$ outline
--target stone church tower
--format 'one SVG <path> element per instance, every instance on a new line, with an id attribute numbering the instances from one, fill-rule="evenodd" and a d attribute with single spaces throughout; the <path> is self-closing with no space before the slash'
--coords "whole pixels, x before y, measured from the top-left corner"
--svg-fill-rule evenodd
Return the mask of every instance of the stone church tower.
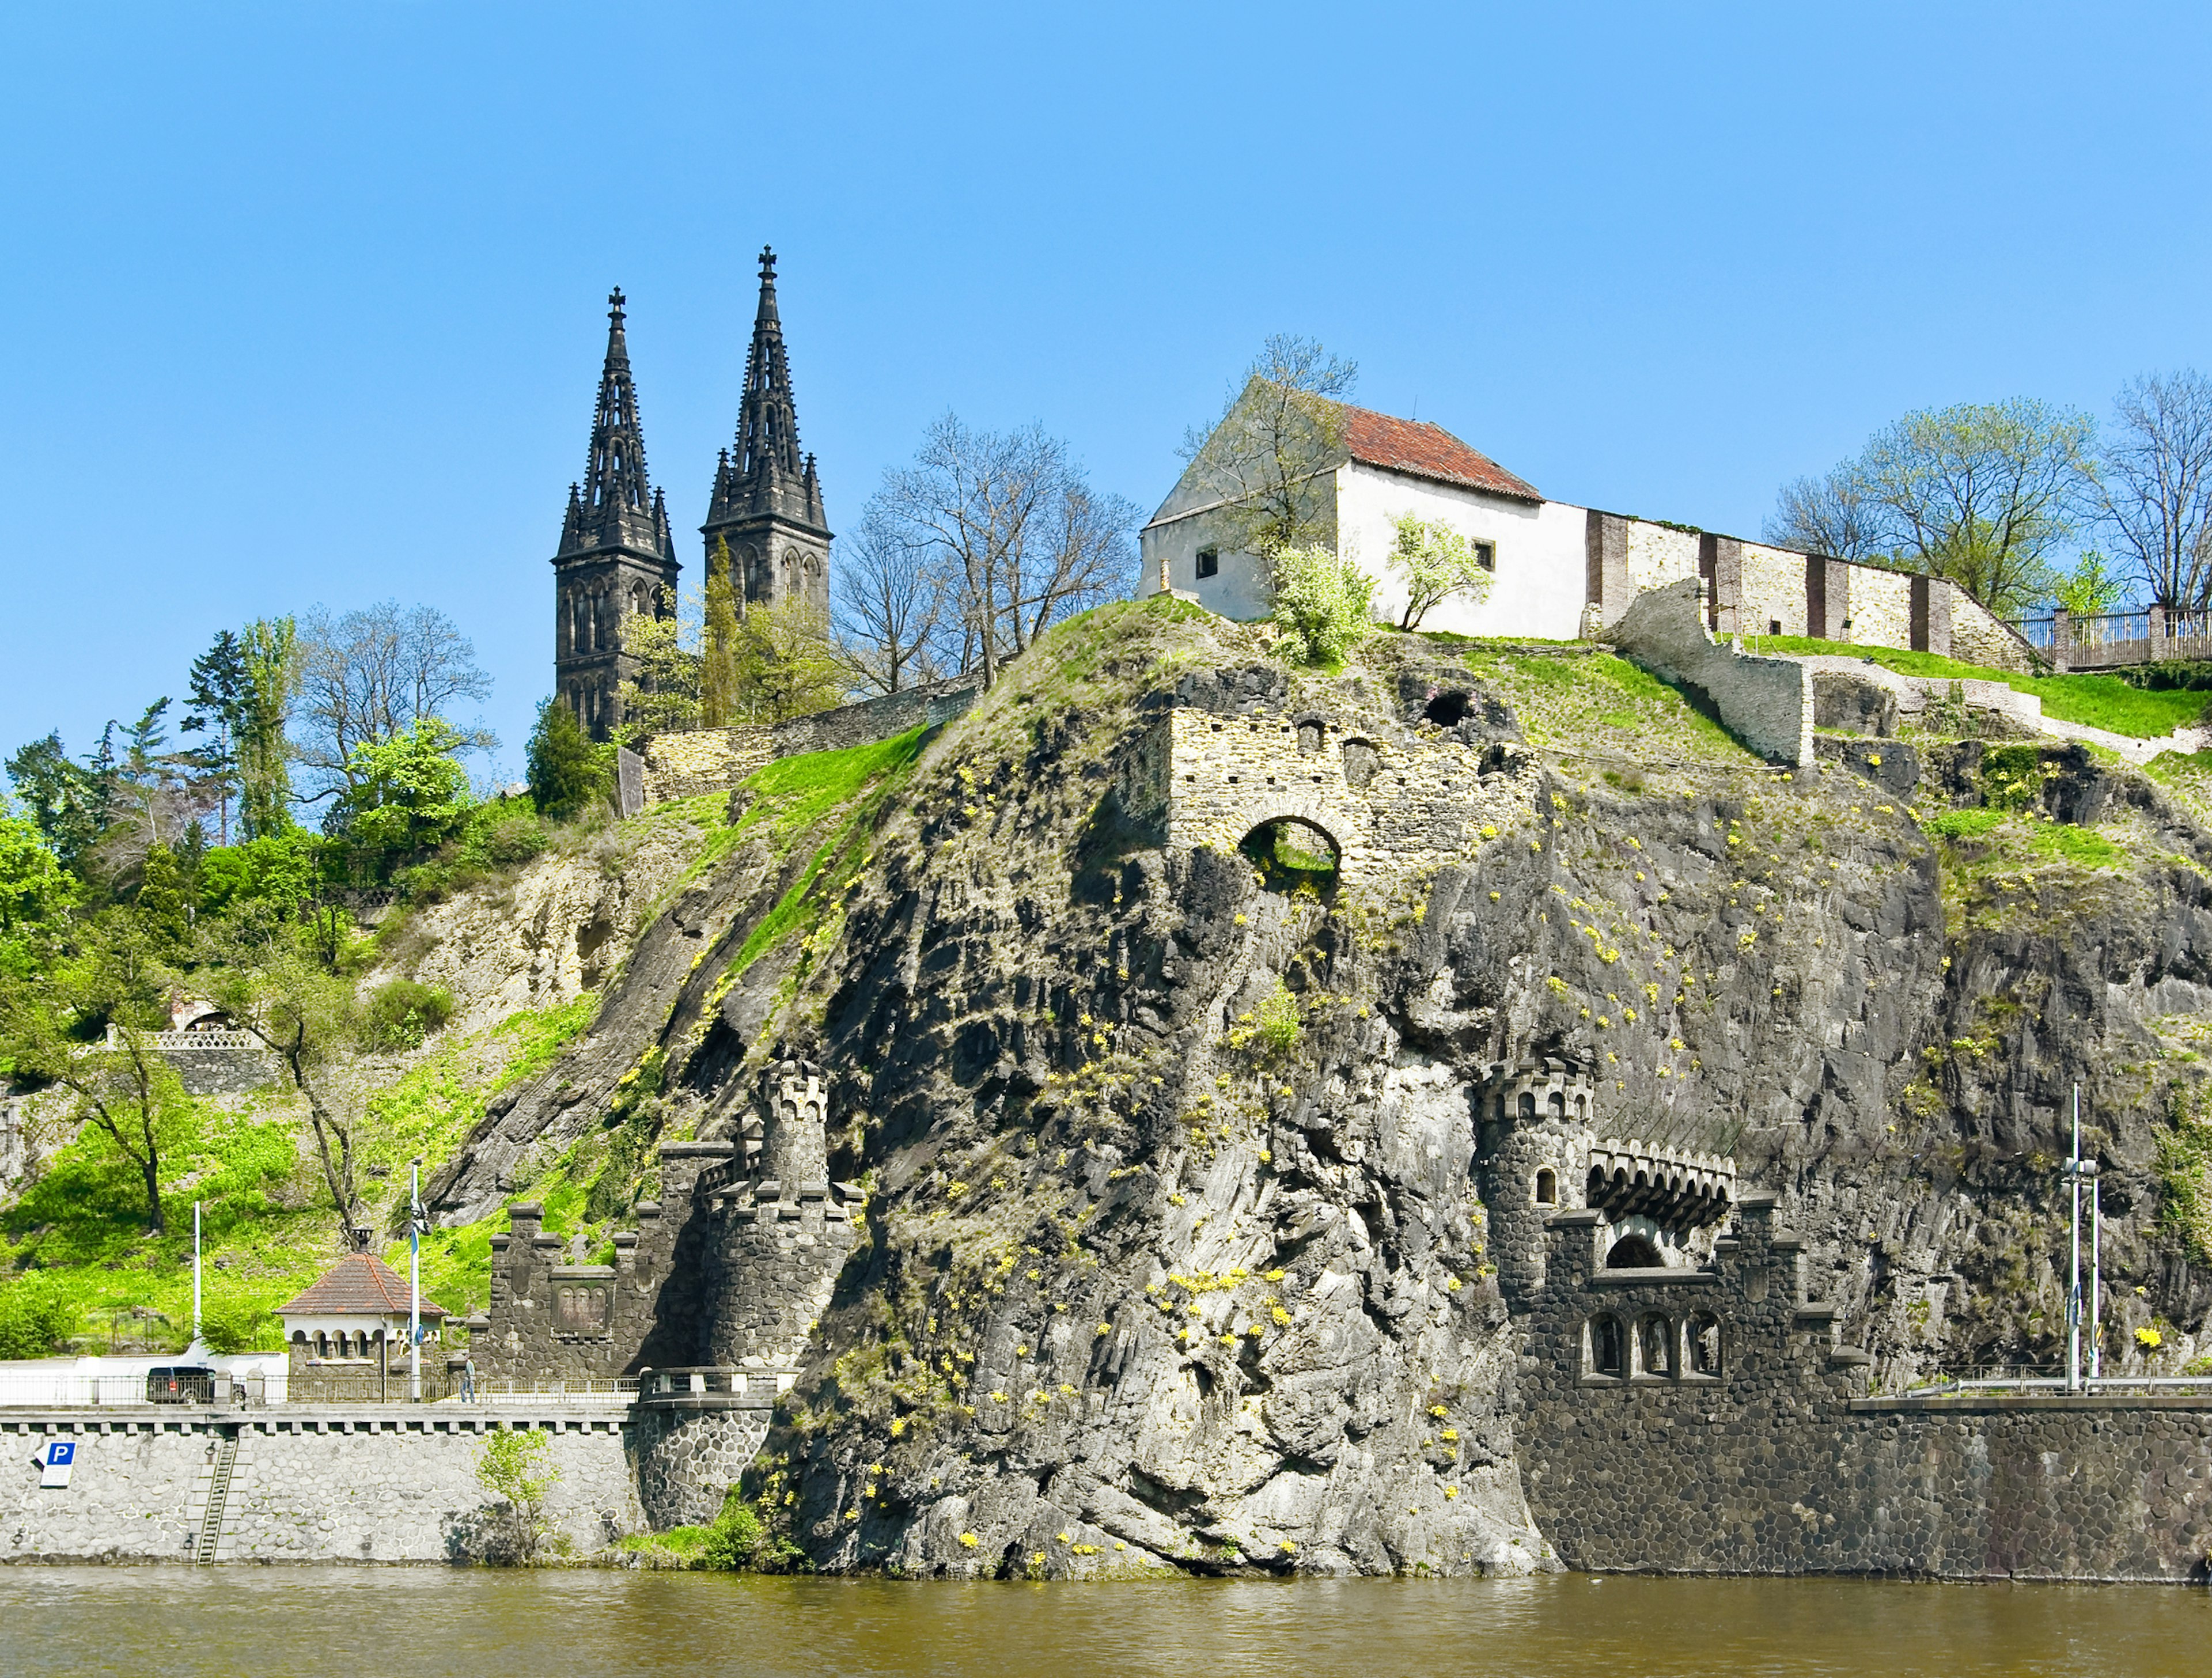
<path id="1" fill-rule="evenodd" d="M 829 603 L 829 560 L 831 538 L 813 456 L 799 454 L 793 399 L 775 292 L 774 252 L 762 252 L 760 297 L 747 366 L 735 455 L 723 451 L 718 465 L 708 519 L 702 527 L 706 554 L 710 562 L 718 540 L 726 541 L 741 605 L 804 599 L 826 612 Z"/>
<path id="2" fill-rule="evenodd" d="M 592 429 L 586 480 L 580 487 L 572 483 L 556 556 L 556 692 L 593 738 L 605 739 L 620 720 L 620 681 L 635 675 L 635 664 L 620 651 L 621 621 L 629 614 L 672 615 L 679 568 L 664 498 L 649 483 L 624 331 L 623 295 L 617 288 L 610 296 L 610 336 Z"/>

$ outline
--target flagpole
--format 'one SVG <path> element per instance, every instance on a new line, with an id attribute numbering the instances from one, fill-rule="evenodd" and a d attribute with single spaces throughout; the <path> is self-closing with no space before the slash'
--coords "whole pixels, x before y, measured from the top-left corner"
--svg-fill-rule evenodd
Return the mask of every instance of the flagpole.
<path id="1" fill-rule="evenodd" d="M 193 1340 L 197 1342 L 200 1337 L 202 1324 L 202 1225 L 201 1202 L 196 1200 L 194 1205 L 192 1329 Z"/>

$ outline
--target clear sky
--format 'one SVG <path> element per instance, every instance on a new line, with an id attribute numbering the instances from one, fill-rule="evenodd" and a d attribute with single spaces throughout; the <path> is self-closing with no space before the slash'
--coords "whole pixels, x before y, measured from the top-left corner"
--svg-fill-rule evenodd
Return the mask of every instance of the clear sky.
<path id="1" fill-rule="evenodd" d="M 1908 407 L 2028 394 L 2102 410 L 2127 375 L 2212 361 L 2209 13 L 2179 5 L 913 6 L 489 3 L 15 4 L 0 15 L 6 380 L 0 471 L 11 538 L 0 656 L 0 751 L 58 726 L 71 748 L 168 692 L 217 629 L 314 604 L 429 601 L 456 618 L 498 682 L 490 713 L 510 775 L 551 670 L 550 559 L 568 482 L 581 474 L 611 284 L 624 286 L 649 459 L 693 568 L 715 453 L 732 432 L 760 246 L 775 245 L 804 446 L 817 453 L 834 527 L 948 407 L 982 427 L 1037 420 L 1072 441 L 1098 483 L 1151 508 L 1173 481 L 1176 445 L 1272 330 L 1310 333 L 1360 363 L 1366 404 L 1440 422 L 1555 497 L 1754 535 L 1782 479 L 1825 468 Z"/>

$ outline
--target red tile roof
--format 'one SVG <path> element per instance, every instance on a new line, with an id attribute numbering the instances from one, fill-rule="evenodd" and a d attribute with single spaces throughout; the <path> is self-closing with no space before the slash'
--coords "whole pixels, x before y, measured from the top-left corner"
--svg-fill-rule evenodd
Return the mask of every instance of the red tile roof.
<path id="1" fill-rule="evenodd" d="M 1413 475 L 1456 483 L 1510 498 L 1540 502 L 1545 498 L 1532 486 L 1433 423 L 1407 421 L 1347 404 L 1344 407 L 1346 446 L 1353 460 Z"/>
<path id="2" fill-rule="evenodd" d="M 276 1309 L 279 1315 L 380 1315 L 409 1310 L 408 1282 L 374 1255 L 356 1254 L 345 1258 L 299 1296 Z M 420 1304 L 422 1316 L 442 1318 L 449 1314 L 426 1297 Z"/>

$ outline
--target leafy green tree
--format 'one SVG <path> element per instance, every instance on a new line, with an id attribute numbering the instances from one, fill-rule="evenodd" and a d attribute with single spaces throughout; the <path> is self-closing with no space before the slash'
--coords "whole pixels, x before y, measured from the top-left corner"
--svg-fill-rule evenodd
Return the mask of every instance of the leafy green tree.
<path id="1" fill-rule="evenodd" d="M 36 980 L 9 985 L 0 995 L 0 1043 L 19 1071 L 68 1091 L 74 1116 L 135 1167 L 143 1186 L 149 1231 L 158 1236 L 167 1230 L 161 1195 L 163 1155 L 185 1139 L 194 1116 L 193 1105 L 152 1038 L 167 1025 L 166 1002 L 173 976 L 160 959 L 156 939 L 134 910 L 118 906 L 76 924 L 64 954 Z M 104 1025 L 105 1037 L 87 1043 L 83 1033 Z"/>
<path id="2" fill-rule="evenodd" d="M 771 724 L 830 708 L 843 701 L 845 670 L 835 650 L 827 614 L 805 599 L 793 599 L 748 606 L 738 623 L 735 665 L 738 715 L 748 720 Z"/>
<path id="3" fill-rule="evenodd" d="M 2052 593 L 2056 605 L 2077 617 L 2101 615 L 2118 611 L 2126 593 L 2126 582 L 2109 569 L 2102 554 L 2094 550 L 2082 552 L 2071 572 L 2060 576 Z"/>
<path id="4" fill-rule="evenodd" d="M 7 771 L 31 819 L 64 869 L 79 873 L 107 825 L 108 785 L 94 770 L 68 757 L 58 732 L 24 745 L 7 760 Z"/>
<path id="5" fill-rule="evenodd" d="M 385 856 L 410 855 L 431 849 L 452 836 L 465 819 L 471 803 L 466 772 L 455 753 L 465 743 L 459 732 L 434 715 L 386 740 L 357 745 L 347 769 L 350 782 L 331 812 L 331 827 L 358 850 Z"/>
<path id="6" fill-rule="evenodd" d="M 718 537 L 710 559 L 705 592 L 699 694 L 700 725 L 708 728 L 726 727 L 738 720 L 741 708 L 739 628 L 735 589 L 731 575 L 731 557 L 726 539 Z"/>
<path id="7" fill-rule="evenodd" d="M 24 818 L 8 812 L 0 805 L 0 982 L 32 978 L 50 959 L 78 895 L 77 883 L 66 872 L 37 828 Z"/>
<path id="8" fill-rule="evenodd" d="M 527 780 L 532 799 L 539 812 L 550 819 L 567 820 L 608 794 L 607 773 L 599 749 L 586 735 L 570 708 L 556 697 L 542 701 L 526 753 Z"/>
<path id="9" fill-rule="evenodd" d="M 475 1468 L 478 1483 L 504 1502 L 505 1553 L 501 1559 L 526 1566 L 536 1559 L 552 1530 L 544 1506 L 552 1486 L 563 1477 L 560 1468 L 550 1461 L 547 1436 L 541 1430 L 495 1430 L 486 1440 Z"/>
<path id="10" fill-rule="evenodd" d="M 1352 558 L 1340 556 L 1331 546 L 1315 544 L 1283 549 L 1274 556 L 1272 621 L 1282 630 L 1285 654 L 1295 661 L 1317 665 L 1336 665 L 1374 631 L 1373 603 L 1376 585 Z"/>
<path id="11" fill-rule="evenodd" d="M 293 920 L 316 895 L 323 880 L 325 853 L 330 841 L 296 827 L 289 827 L 274 833 L 207 852 L 200 862 L 198 898 L 203 913 L 219 915 L 252 904 L 264 905 L 278 920 Z"/>
<path id="12" fill-rule="evenodd" d="M 137 917 L 159 952 L 167 957 L 179 951 L 187 939 L 195 908 L 175 851 L 167 845 L 156 844 L 149 849 L 142 865 L 140 883 L 134 902 Z"/>
<path id="13" fill-rule="evenodd" d="M 630 613 L 623 618 L 620 630 L 622 654 L 636 667 L 636 678 L 619 684 L 620 736 L 635 749 L 653 735 L 699 727 L 702 655 L 685 643 L 696 638 L 698 611 L 692 612 L 689 624 L 663 589 L 663 614 Z M 698 595 L 690 604 L 702 610 Z"/>
<path id="14" fill-rule="evenodd" d="M 1466 594 L 1478 604 L 1488 597 L 1492 575 L 1485 568 L 1469 539 L 1446 522 L 1425 520 L 1409 513 L 1395 520 L 1395 537 L 1389 561 L 1405 574 L 1408 594 L 1399 627 L 1414 630 L 1428 611 L 1454 594 Z"/>

